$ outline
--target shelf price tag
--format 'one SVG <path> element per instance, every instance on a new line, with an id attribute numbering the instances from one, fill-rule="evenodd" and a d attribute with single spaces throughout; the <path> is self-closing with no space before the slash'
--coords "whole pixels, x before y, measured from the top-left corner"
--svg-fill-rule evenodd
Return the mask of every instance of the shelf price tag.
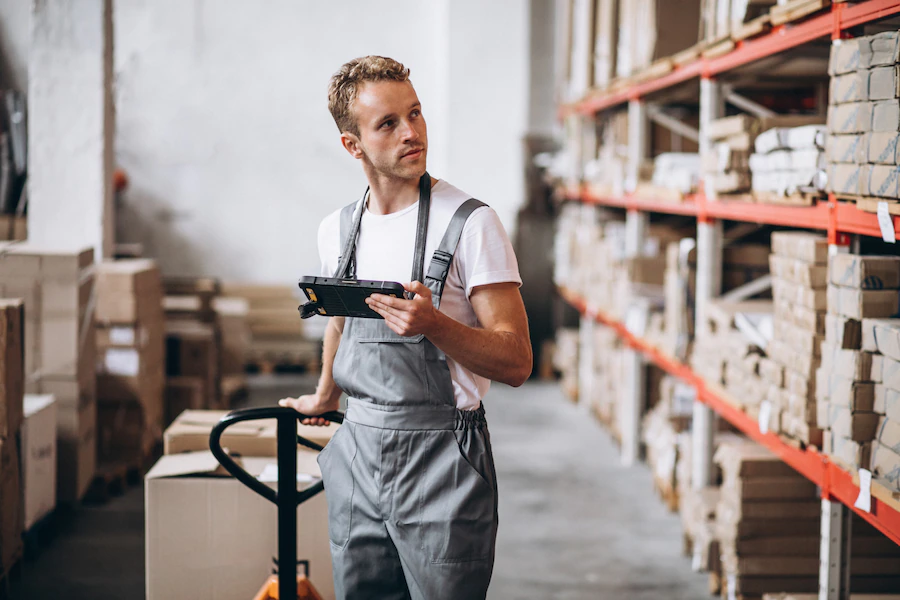
<path id="1" fill-rule="evenodd" d="M 896 239 L 893 221 L 889 211 L 887 202 L 882 201 L 877 204 L 877 218 L 882 236 L 883 241 L 890 243 L 896 243 Z"/>
<path id="2" fill-rule="evenodd" d="M 760 432 L 765 435 L 765 434 L 769 433 L 769 425 L 771 420 L 772 406 L 771 401 L 766 400 L 761 403 L 759 413 L 758 421 Z"/>
<path id="3" fill-rule="evenodd" d="M 859 481 L 860 493 L 854 505 L 855 507 L 867 512 L 871 512 L 871 485 L 872 475 L 871 471 L 864 469 L 859 469 Z"/>

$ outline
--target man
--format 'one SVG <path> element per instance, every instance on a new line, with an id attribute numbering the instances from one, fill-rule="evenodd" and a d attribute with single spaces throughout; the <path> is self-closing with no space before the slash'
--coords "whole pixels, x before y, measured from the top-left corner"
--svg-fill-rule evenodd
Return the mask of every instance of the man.
<path id="1" fill-rule="evenodd" d="M 321 378 L 315 394 L 280 401 L 309 416 L 337 409 L 341 390 L 349 395 L 345 422 L 319 457 L 326 489 L 336 594 L 338 598 L 421 599 L 484 599 L 492 573 L 497 525 L 497 488 L 489 436 L 481 401 L 492 379 L 518 387 L 530 376 L 532 357 L 516 259 L 506 234 L 494 211 L 442 180 L 432 178 L 426 173 L 427 127 L 407 68 L 390 58 L 368 56 L 346 63 L 331 79 L 328 104 L 348 153 L 360 161 L 370 187 L 359 201 L 327 217 L 319 228 L 318 247 L 326 276 L 403 282 L 409 298 L 372 295 L 367 304 L 384 319 L 330 319 L 325 335 Z M 323 425 L 320 418 L 306 422 Z"/>

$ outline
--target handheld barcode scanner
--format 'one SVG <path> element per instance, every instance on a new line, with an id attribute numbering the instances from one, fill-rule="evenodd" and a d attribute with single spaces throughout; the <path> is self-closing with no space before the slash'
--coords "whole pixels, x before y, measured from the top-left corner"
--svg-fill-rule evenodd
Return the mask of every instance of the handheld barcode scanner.
<path id="1" fill-rule="evenodd" d="M 302 491 L 297 490 L 297 444 L 321 452 L 322 446 L 297 434 L 297 422 L 309 417 L 290 408 L 273 406 L 232 411 L 221 419 L 212 429 L 209 442 L 212 453 L 223 467 L 239 481 L 277 506 L 278 514 L 278 547 L 277 574 L 267 580 L 254 600 L 322 600 L 308 579 L 309 565 L 305 563 L 306 575 L 297 577 L 297 506 L 324 490 L 324 483 L 320 481 Z M 273 489 L 250 474 L 233 460 L 221 447 L 221 436 L 228 427 L 239 422 L 274 418 L 277 422 L 277 462 L 278 472 L 277 491 Z M 316 416 L 332 422 L 343 423 L 343 413 L 335 411 Z"/>

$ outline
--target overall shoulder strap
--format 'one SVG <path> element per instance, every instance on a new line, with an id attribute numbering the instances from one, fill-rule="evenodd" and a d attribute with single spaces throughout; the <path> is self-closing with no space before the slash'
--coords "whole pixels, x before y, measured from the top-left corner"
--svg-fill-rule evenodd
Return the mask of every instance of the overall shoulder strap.
<path id="1" fill-rule="evenodd" d="M 340 217 L 340 245 L 342 251 L 339 257 L 339 263 L 334 275 L 335 278 L 355 278 L 355 243 L 358 236 L 362 214 L 362 210 L 356 211 L 357 207 L 362 207 L 365 201 L 366 194 L 364 194 L 362 200 L 349 204 L 342 209 Z"/>
<path id="2" fill-rule="evenodd" d="M 439 306 L 441 295 L 463 230 L 469 216 L 476 210 L 487 205 L 476 199 L 470 198 L 459 207 L 451 219 L 447 229 L 438 247 L 433 254 L 425 279 L 425 284 L 432 290 L 435 306 Z"/>

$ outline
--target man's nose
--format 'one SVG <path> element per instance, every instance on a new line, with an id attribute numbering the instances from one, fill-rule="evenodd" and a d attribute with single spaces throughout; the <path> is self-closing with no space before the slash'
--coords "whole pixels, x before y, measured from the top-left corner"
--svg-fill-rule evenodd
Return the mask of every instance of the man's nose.
<path id="1" fill-rule="evenodd" d="M 419 135 L 417 131 L 412 122 L 408 120 L 403 120 L 403 127 L 401 133 L 403 137 L 403 141 L 408 141 L 413 142 L 419 140 Z"/>

